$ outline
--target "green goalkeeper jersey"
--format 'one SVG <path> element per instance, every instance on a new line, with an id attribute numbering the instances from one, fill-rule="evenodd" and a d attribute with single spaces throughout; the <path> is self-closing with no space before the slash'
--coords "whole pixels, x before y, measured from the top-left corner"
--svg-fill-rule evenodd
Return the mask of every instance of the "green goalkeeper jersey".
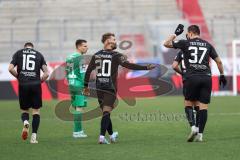
<path id="1" fill-rule="evenodd" d="M 84 60 L 82 55 L 79 53 L 75 52 L 75 53 L 69 55 L 66 59 L 66 77 L 70 86 L 76 86 L 83 87 L 84 83 L 84 79 L 86 70 L 86 65 L 84 64 Z"/>

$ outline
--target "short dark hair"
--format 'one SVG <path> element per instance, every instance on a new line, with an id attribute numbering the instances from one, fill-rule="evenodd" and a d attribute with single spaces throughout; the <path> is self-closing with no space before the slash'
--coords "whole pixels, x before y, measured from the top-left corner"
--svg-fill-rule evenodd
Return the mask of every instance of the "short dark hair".
<path id="1" fill-rule="evenodd" d="M 83 39 L 80 39 L 76 40 L 75 44 L 76 48 L 83 43 L 87 43 L 87 41 Z"/>
<path id="2" fill-rule="evenodd" d="M 34 46 L 32 42 L 27 42 L 24 44 L 24 48 L 28 47 L 29 46 L 33 48 L 34 48 Z"/>
<path id="3" fill-rule="evenodd" d="M 102 43 L 103 43 L 112 36 L 116 37 L 115 36 L 115 34 L 113 33 L 107 32 L 109 33 L 106 33 L 102 35 L 102 40 L 101 38 Z"/>
<path id="4" fill-rule="evenodd" d="M 188 28 L 188 32 L 191 32 L 195 34 L 200 35 L 200 29 L 198 25 L 190 25 Z"/>

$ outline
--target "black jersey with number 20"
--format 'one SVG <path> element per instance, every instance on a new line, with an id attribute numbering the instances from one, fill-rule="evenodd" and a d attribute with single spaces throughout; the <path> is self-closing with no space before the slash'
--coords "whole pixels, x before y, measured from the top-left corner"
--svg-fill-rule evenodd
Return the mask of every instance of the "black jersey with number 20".
<path id="1" fill-rule="evenodd" d="M 13 55 L 12 60 L 10 63 L 17 67 L 18 76 L 18 80 L 20 84 L 26 83 L 29 84 L 39 84 L 41 83 L 40 78 L 40 70 L 41 70 L 43 65 L 46 65 L 46 63 L 42 54 L 39 52 L 33 49 L 29 48 L 25 48 L 18 51 Z"/>
<path id="2" fill-rule="evenodd" d="M 92 70 L 96 69 L 96 87 L 97 89 L 101 89 L 108 90 L 108 89 L 113 90 L 117 90 L 116 82 L 117 80 L 118 73 L 118 69 L 119 65 L 120 65 L 126 68 L 134 70 L 148 70 L 147 66 L 142 66 L 137 64 L 131 63 L 127 60 L 126 56 L 120 53 L 115 51 L 101 50 L 100 51 L 96 53 L 93 55 L 86 72 L 85 79 L 85 86 L 88 86 L 88 84 L 90 76 Z"/>
<path id="3" fill-rule="evenodd" d="M 184 62 L 186 66 L 186 77 L 188 77 L 194 75 L 206 75 L 211 76 L 211 70 L 209 64 L 209 58 L 215 59 L 218 55 L 215 50 L 213 46 L 206 41 L 199 38 L 193 38 L 195 39 L 185 40 L 173 41 L 173 47 L 177 49 L 177 48 L 182 50 L 181 51 L 184 53 Z"/>

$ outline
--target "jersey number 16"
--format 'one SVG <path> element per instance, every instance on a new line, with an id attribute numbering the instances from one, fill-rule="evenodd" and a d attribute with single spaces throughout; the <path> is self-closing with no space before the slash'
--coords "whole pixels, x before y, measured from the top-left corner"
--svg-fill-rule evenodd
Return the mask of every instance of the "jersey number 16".
<path id="1" fill-rule="evenodd" d="M 23 59 L 22 70 L 27 70 L 31 71 L 35 69 L 35 61 L 33 59 L 37 58 L 36 57 L 35 55 L 29 55 L 23 54 Z"/>

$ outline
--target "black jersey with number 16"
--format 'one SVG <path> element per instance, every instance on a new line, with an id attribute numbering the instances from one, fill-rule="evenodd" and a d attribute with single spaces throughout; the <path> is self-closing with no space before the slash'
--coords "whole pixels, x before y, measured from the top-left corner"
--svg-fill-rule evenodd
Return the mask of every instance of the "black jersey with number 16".
<path id="1" fill-rule="evenodd" d="M 41 70 L 43 65 L 46 65 L 46 63 L 42 54 L 39 52 L 33 49 L 29 48 L 25 48 L 18 51 L 13 55 L 11 63 L 12 64 L 15 66 L 17 66 L 18 80 L 20 84 L 26 84 L 24 83 L 31 84 L 39 84 L 41 83 L 40 78 L 40 70 Z"/>
<path id="2" fill-rule="evenodd" d="M 173 47 L 176 48 L 181 49 L 181 50 L 184 54 L 184 62 L 186 66 L 186 77 L 188 77 L 194 75 L 206 75 L 211 76 L 211 70 L 209 64 L 209 58 L 215 59 L 218 55 L 215 50 L 213 46 L 206 41 L 199 38 L 193 38 L 195 39 L 185 40 L 173 41 Z"/>

